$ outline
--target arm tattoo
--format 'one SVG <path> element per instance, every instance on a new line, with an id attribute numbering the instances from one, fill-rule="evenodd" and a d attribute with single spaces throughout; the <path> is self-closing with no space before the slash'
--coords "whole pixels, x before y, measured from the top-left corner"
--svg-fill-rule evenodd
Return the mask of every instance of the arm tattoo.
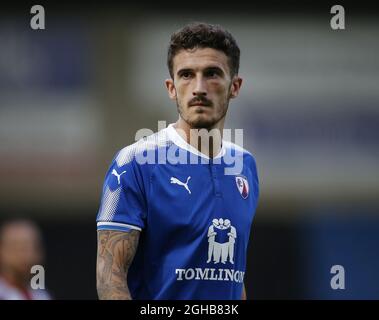
<path id="1" fill-rule="evenodd" d="M 129 232 L 125 232 L 105 230 L 100 230 L 98 234 L 97 265 L 97 288 L 99 299 L 110 300 L 108 299 L 116 300 L 131 299 L 130 292 L 127 283 L 127 272 L 132 262 L 137 248 L 140 232 L 136 230 L 132 230 Z"/>

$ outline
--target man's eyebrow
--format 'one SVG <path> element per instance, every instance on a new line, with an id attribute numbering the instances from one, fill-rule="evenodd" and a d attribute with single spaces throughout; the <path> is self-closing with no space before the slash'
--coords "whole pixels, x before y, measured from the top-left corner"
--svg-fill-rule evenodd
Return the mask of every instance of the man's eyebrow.
<path id="1" fill-rule="evenodd" d="M 220 73 L 225 73 L 225 72 L 221 67 L 214 65 L 204 68 L 205 73 L 206 72 L 213 71 L 222 72 Z M 193 72 L 193 69 L 189 68 L 182 68 L 184 69 L 180 69 L 177 71 L 177 75 L 179 75 L 186 72 Z"/>
<path id="2" fill-rule="evenodd" d="M 210 67 L 206 67 L 205 70 L 206 71 L 220 71 L 220 72 L 224 73 L 224 71 L 221 67 L 217 66 L 208 66 Z"/>
<path id="3" fill-rule="evenodd" d="M 179 75 L 185 72 L 192 72 L 193 70 L 189 68 L 182 68 L 184 69 L 180 69 L 177 71 L 177 75 Z"/>

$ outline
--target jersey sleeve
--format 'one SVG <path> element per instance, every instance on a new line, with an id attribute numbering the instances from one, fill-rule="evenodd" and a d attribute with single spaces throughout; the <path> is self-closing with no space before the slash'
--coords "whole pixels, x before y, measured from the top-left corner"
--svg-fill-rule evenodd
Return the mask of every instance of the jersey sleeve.
<path id="1" fill-rule="evenodd" d="M 100 206 L 97 217 L 97 230 L 108 230 L 129 231 L 132 229 L 141 231 L 145 226 L 147 207 L 145 194 L 138 165 L 133 160 L 119 167 L 116 160 L 117 156 L 112 162 L 104 180 Z"/>
<path id="2" fill-rule="evenodd" d="M 259 196 L 259 184 L 258 171 L 256 161 L 254 157 L 252 155 L 251 158 L 251 162 L 250 166 L 252 173 L 252 191 L 257 203 Z"/>

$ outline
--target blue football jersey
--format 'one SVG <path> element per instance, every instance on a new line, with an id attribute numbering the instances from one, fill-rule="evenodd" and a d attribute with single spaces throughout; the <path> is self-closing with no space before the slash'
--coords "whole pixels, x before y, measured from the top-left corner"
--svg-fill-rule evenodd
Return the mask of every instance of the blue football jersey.
<path id="1" fill-rule="evenodd" d="M 186 142 L 172 125 L 123 149 L 117 153 L 106 175 L 97 220 L 97 230 L 117 230 L 127 232 L 132 229 L 141 231 L 136 254 L 128 272 L 127 282 L 133 299 L 241 299 L 246 266 L 246 257 L 250 231 L 258 200 L 258 179 L 255 161 L 250 153 L 230 142 L 224 141 L 219 155 L 210 159 Z M 229 170 L 238 166 L 237 171 Z"/>

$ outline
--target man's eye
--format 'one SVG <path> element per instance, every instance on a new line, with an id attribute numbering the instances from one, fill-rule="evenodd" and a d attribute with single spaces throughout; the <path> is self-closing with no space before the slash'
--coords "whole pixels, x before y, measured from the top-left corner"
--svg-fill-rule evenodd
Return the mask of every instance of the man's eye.
<path id="1" fill-rule="evenodd" d="M 218 76 L 218 73 L 215 71 L 208 71 L 206 74 L 206 76 L 212 78 Z"/>
<path id="2" fill-rule="evenodd" d="M 182 78 L 184 78 L 186 79 L 190 77 L 190 72 L 186 72 L 182 73 L 181 77 L 182 75 Z"/>

